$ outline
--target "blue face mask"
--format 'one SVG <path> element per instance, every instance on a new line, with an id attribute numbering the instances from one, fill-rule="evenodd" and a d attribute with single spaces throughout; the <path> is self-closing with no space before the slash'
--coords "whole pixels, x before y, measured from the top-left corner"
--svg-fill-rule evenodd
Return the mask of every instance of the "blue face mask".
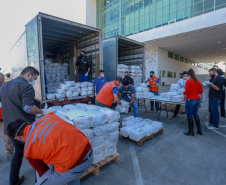
<path id="1" fill-rule="evenodd" d="M 33 86 L 35 84 L 35 80 L 33 79 L 32 81 L 29 81 L 27 82 Z"/>

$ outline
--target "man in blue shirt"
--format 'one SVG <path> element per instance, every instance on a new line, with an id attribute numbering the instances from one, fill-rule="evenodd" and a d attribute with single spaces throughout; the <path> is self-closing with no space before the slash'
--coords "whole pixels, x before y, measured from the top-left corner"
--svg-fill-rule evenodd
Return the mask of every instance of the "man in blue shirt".
<path id="1" fill-rule="evenodd" d="M 129 79 L 125 78 L 124 80 L 123 78 L 122 84 L 119 88 L 119 95 L 120 99 L 124 100 L 125 101 L 129 102 L 129 106 L 133 106 L 134 110 L 134 117 L 138 117 L 138 105 L 135 99 L 135 95 L 136 91 L 134 86 L 129 83 L 131 83 Z"/>
<path id="2" fill-rule="evenodd" d="M 96 96 L 107 81 L 107 80 L 104 76 L 104 70 L 100 70 L 99 72 L 99 76 L 95 78 L 94 82 L 94 86 L 95 96 Z"/>

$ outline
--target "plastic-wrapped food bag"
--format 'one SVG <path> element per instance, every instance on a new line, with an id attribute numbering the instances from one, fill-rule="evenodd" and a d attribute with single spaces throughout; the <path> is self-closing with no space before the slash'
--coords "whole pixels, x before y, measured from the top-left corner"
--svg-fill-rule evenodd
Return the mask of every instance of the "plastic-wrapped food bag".
<path id="1" fill-rule="evenodd" d="M 102 108 L 100 106 L 92 105 L 87 105 L 86 108 L 87 110 L 92 111 L 98 111 Z"/>
<path id="2" fill-rule="evenodd" d="M 106 147 L 105 142 L 100 145 L 96 146 L 94 146 L 92 147 L 93 153 L 94 155 L 99 154 L 104 151 Z"/>
<path id="3" fill-rule="evenodd" d="M 184 100 L 184 96 L 183 95 L 179 95 L 177 96 L 173 96 L 172 99 L 173 102 L 183 102 Z"/>
<path id="4" fill-rule="evenodd" d="M 81 93 L 81 96 L 85 96 L 89 93 L 86 91 L 81 91 L 80 95 Z"/>
<path id="5" fill-rule="evenodd" d="M 93 160 L 93 164 L 95 164 L 99 162 L 104 160 L 105 158 L 105 152 L 104 151 L 99 154 L 95 155 L 94 154 Z"/>
<path id="6" fill-rule="evenodd" d="M 93 128 L 93 131 L 96 136 L 98 136 L 105 135 L 107 131 L 106 128 L 106 124 L 99 126 Z"/>
<path id="7" fill-rule="evenodd" d="M 80 81 L 79 83 L 75 83 L 74 87 L 76 88 L 80 88 Z"/>
<path id="8" fill-rule="evenodd" d="M 74 123 L 70 120 L 65 117 L 60 117 L 60 118 L 74 126 Z"/>
<path id="9" fill-rule="evenodd" d="M 144 129 L 146 133 L 146 136 L 149 136 L 153 134 L 154 132 L 155 134 L 155 132 L 152 125 L 150 124 L 145 124 L 142 129 Z"/>
<path id="10" fill-rule="evenodd" d="M 175 90 L 178 91 L 180 89 L 180 85 L 175 84 L 171 84 L 170 88 L 170 92 L 171 90 Z"/>
<path id="11" fill-rule="evenodd" d="M 155 132 L 157 132 L 161 129 L 163 128 L 163 123 L 162 122 L 154 121 L 153 121 L 151 125 L 152 125 Z"/>
<path id="12" fill-rule="evenodd" d="M 106 141 L 105 156 L 106 157 L 108 157 L 114 155 L 117 151 L 117 147 L 116 144 L 118 143 L 114 143 L 114 144 L 110 142 Z"/>
<path id="13" fill-rule="evenodd" d="M 96 127 L 102 125 L 103 125 L 107 122 L 107 118 L 105 114 L 102 112 L 97 111 L 93 111 L 91 115 L 92 117 L 93 122 L 93 126 Z"/>
<path id="14" fill-rule="evenodd" d="M 167 98 L 168 94 L 169 93 L 160 93 L 160 97 L 163 98 Z"/>
<path id="15" fill-rule="evenodd" d="M 64 110 L 63 107 L 59 106 L 54 106 L 50 107 L 47 109 L 55 113 L 59 110 Z"/>
<path id="16" fill-rule="evenodd" d="M 52 100 L 56 99 L 55 98 L 55 94 L 47 94 L 47 99 Z"/>
<path id="17" fill-rule="evenodd" d="M 92 117 L 90 116 L 85 116 L 83 117 L 78 117 L 73 120 L 74 124 L 74 125 L 77 129 L 82 130 L 87 129 L 93 126 Z"/>
<path id="18" fill-rule="evenodd" d="M 94 136 L 90 142 L 90 144 L 93 146 L 91 147 L 96 146 L 103 144 L 105 141 L 105 137 L 107 136 L 103 135 L 101 136 Z"/>
<path id="19" fill-rule="evenodd" d="M 119 112 L 112 110 L 108 108 L 102 108 L 98 111 L 102 112 L 107 116 L 108 120 L 107 122 L 109 123 L 116 122 L 119 120 L 120 116 Z"/>
<path id="20" fill-rule="evenodd" d="M 94 137 L 94 133 L 92 129 L 85 129 L 83 130 L 80 131 L 88 138 L 91 139 Z"/>
<path id="21" fill-rule="evenodd" d="M 135 118 L 133 117 L 135 116 L 129 116 L 125 117 L 121 120 L 123 121 L 127 121 Z"/>
<path id="22" fill-rule="evenodd" d="M 56 93 L 55 95 L 57 99 L 60 99 L 65 97 L 65 94 L 60 94 Z"/>
<path id="23" fill-rule="evenodd" d="M 89 87 L 88 86 L 88 91 L 93 91 L 94 90 L 93 86 Z"/>
<path id="24" fill-rule="evenodd" d="M 87 84 L 88 87 L 93 87 L 93 83 L 89 82 Z"/>
<path id="25" fill-rule="evenodd" d="M 130 133 L 130 131 L 135 129 L 136 127 L 137 129 L 136 125 L 131 125 L 124 127 L 120 129 L 120 135 L 126 137 L 128 137 Z"/>
<path id="26" fill-rule="evenodd" d="M 122 127 L 124 127 L 129 125 L 133 125 L 138 121 L 133 117 L 134 118 L 129 120 L 123 121 L 122 122 Z"/>
<path id="27" fill-rule="evenodd" d="M 114 122 L 112 123 L 108 123 L 106 124 L 107 128 L 107 131 L 110 132 L 118 131 L 119 127 L 119 122 Z"/>
<path id="28" fill-rule="evenodd" d="M 61 89 L 57 89 L 56 92 L 60 94 L 65 94 L 65 90 Z"/>
<path id="29" fill-rule="evenodd" d="M 69 88 L 69 86 L 65 84 L 62 84 L 61 87 L 61 89 L 66 90 L 70 89 Z"/>
<path id="30" fill-rule="evenodd" d="M 72 91 L 67 91 L 66 93 L 66 97 L 72 97 Z"/>
<path id="31" fill-rule="evenodd" d="M 88 96 L 89 95 L 93 95 L 94 93 L 94 91 L 87 91 Z"/>
<path id="32" fill-rule="evenodd" d="M 117 143 L 119 135 L 119 131 L 115 131 L 111 132 L 107 132 L 106 135 L 106 140 L 111 142 L 114 143 L 114 142 Z"/>
<path id="33" fill-rule="evenodd" d="M 75 97 L 76 97 L 80 94 L 77 92 L 73 92 L 72 96 Z"/>
<path id="34" fill-rule="evenodd" d="M 143 87 L 137 87 L 136 90 L 136 92 L 143 92 Z M 146 84 L 146 86 L 147 86 L 147 85 Z"/>
<path id="35" fill-rule="evenodd" d="M 75 82 L 73 81 L 66 81 L 65 84 L 69 86 L 70 88 L 70 86 L 74 86 L 75 84 Z"/>
<path id="36" fill-rule="evenodd" d="M 69 111 L 64 109 L 62 110 L 57 110 L 55 114 L 59 116 L 60 117 L 66 117 L 66 113 Z"/>
<path id="37" fill-rule="evenodd" d="M 146 135 L 146 134 L 145 130 L 141 128 L 136 128 L 138 129 L 135 129 L 131 131 L 130 130 L 129 138 L 137 142 L 138 141 L 145 137 Z"/>
<path id="38" fill-rule="evenodd" d="M 70 87 L 69 90 L 72 91 L 76 91 L 76 88 L 74 87 Z"/>
<path id="39" fill-rule="evenodd" d="M 78 88 L 77 87 L 76 92 L 78 92 L 79 95 L 81 92 L 81 90 L 82 89 Z"/>

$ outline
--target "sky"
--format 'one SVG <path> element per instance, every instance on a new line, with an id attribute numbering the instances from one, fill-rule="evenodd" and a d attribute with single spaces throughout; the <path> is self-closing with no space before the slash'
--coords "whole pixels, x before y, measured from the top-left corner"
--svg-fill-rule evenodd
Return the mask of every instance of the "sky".
<path id="1" fill-rule="evenodd" d="M 10 59 L 9 51 L 15 43 L 25 30 L 25 25 L 34 17 L 40 12 L 41 12 L 59 17 L 73 21 L 85 24 L 86 20 L 85 13 L 85 8 L 86 8 L 85 4 L 86 0 L 1 0 L 0 5 L 0 53 L 0 68 L 2 68 L 1 72 L 5 71 L 4 73 L 10 71 L 12 62 Z"/>

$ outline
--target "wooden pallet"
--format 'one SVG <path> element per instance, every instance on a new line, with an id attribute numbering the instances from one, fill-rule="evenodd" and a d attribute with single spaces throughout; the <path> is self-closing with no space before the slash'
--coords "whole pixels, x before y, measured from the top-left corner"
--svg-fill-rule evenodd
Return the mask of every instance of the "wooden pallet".
<path id="1" fill-rule="evenodd" d="M 124 137 L 120 135 L 119 137 L 124 140 L 128 141 L 135 144 L 139 145 L 140 147 L 143 146 L 143 142 L 150 139 L 152 140 L 156 134 L 163 134 L 163 128 L 161 129 L 157 132 L 152 134 L 152 135 L 145 137 L 137 142 L 132 140 L 128 137 Z"/>
<path id="2" fill-rule="evenodd" d="M 96 164 L 93 164 L 81 177 L 80 175 L 80 179 L 81 179 L 88 175 L 92 173 L 93 174 L 96 176 L 97 174 L 98 176 L 100 172 L 100 168 L 105 165 L 112 161 L 118 162 L 120 161 L 120 157 L 119 153 L 117 153 L 112 156 L 104 158 L 106 159 Z"/>

